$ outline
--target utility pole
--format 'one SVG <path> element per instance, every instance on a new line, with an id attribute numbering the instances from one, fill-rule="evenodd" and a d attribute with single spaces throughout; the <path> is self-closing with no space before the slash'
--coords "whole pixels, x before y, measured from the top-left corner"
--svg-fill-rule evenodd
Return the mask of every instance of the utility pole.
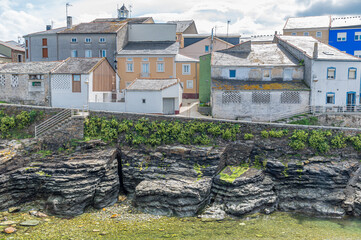
<path id="1" fill-rule="evenodd" d="M 129 18 L 131 18 L 132 14 L 132 9 L 133 7 L 131 3 L 129 6 Z"/>

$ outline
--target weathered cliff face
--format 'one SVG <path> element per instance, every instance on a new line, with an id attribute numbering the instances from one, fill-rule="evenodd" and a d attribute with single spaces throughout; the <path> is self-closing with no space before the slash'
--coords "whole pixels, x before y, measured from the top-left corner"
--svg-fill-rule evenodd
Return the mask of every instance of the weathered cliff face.
<path id="1" fill-rule="evenodd" d="M 0 211 L 34 199 L 41 198 L 46 200 L 46 204 L 45 208 L 52 214 L 67 216 L 72 216 L 82 214 L 87 206 L 93 206 L 96 208 L 101 208 L 115 203 L 117 199 L 119 191 L 119 183 L 116 154 L 117 150 L 113 148 L 111 149 L 99 150 L 95 149 L 87 149 L 84 153 L 79 152 L 69 155 L 59 155 L 48 157 L 42 157 L 37 154 L 27 158 L 26 164 L 15 169 L 6 170 L 0 177 Z M 23 155 L 14 153 L 9 162 L 22 162 Z"/>
<path id="2" fill-rule="evenodd" d="M 134 202 L 141 210 L 155 214 L 185 216 L 195 215 L 200 212 L 204 206 L 211 203 L 201 215 L 207 217 L 241 216 L 250 213 L 259 212 L 270 213 L 275 210 L 290 211 L 333 217 L 342 217 L 346 215 L 360 216 L 361 210 L 361 170 L 358 154 L 347 149 L 341 152 L 336 156 L 337 152 L 333 152 L 334 157 L 312 157 L 314 153 L 308 150 L 300 153 L 288 148 L 283 147 L 281 141 L 276 142 L 267 141 L 256 143 L 250 141 L 245 143 L 239 143 L 217 148 L 177 147 L 160 147 L 154 150 L 127 149 L 122 151 L 121 157 L 124 188 L 130 193 L 135 193 Z M 247 167 L 245 172 L 237 176 L 225 166 L 239 166 L 244 163 Z M 227 173 L 232 179 L 224 179 Z"/>
<path id="3" fill-rule="evenodd" d="M 223 168 L 225 163 L 223 155 L 225 148 L 199 147 L 164 147 L 159 147 L 154 150 L 136 149 L 122 149 L 121 158 L 123 181 L 123 185 L 126 192 L 131 193 L 135 193 L 134 202 L 138 207 L 144 211 L 151 213 L 165 215 L 188 216 L 193 216 L 206 205 L 209 201 L 213 177 Z"/>

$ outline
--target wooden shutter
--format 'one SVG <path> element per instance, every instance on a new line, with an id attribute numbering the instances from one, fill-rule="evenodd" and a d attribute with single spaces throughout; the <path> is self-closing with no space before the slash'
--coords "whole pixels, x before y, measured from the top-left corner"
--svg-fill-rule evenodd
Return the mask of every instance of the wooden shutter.
<path id="1" fill-rule="evenodd" d="M 48 58 L 48 48 L 43 48 L 42 51 L 43 58 Z"/>
<path id="2" fill-rule="evenodd" d="M 42 40 L 42 44 L 43 46 L 47 46 L 47 38 L 43 38 Z"/>
<path id="3" fill-rule="evenodd" d="M 77 75 L 76 74 L 72 75 L 72 92 L 81 92 L 81 75 Z"/>

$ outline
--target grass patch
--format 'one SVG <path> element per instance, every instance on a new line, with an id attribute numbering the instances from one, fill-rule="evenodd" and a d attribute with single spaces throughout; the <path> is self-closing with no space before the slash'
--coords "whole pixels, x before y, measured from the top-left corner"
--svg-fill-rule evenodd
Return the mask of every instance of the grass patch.
<path id="1" fill-rule="evenodd" d="M 247 171 L 249 170 L 249 166 L 247 165 L 243 165 L 245 166 L 229 166 L 224 169 L 220 174 L 220 179 L 227 182 L 232 183 L 239 177 Z"/>
<path id="2" fill-rule="evenodd" d="M 306 118 L 299 120 L 290 122 L 290 124 L 301 125 L 318 125 L 319 121 L 318 123 L 318 118 L 316 117 L 308 117 L 310 118 Z"/>

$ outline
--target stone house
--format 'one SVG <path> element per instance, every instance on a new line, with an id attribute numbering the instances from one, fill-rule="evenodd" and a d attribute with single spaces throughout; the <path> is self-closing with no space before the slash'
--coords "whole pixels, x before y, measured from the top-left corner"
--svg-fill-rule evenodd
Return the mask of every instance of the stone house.
<path id="1" fill-rule="evenodd" d="M 249 41 L 225 50 L 211 53 L 211 98 L 212 114 L 215 118 L 238 119 L 247 119 L 257 121 L 266 121 L 280 119 L 282 116 L 294 114 L 303 111 L 308 107 L 309 101 L 309 89 L 304 82 L 304 67 L 300 66 L 298 60 L 288 53 L 283 47 L 278 44 L 253 44 Z"/>
<path id="2" fill-rule="evenodd" d="M 17 43 L 12 41 L 6 42 L 0 41 L 0 63 L 5 62 L 24 62 L 25 60 L 25 50 L 21 45 Z"/>
<path id="3" fill-rule="evenodd" d="M 276 36 L 275 41 L 301 62 L 304 63 L 305 70 L 305 74 L 304 78 L 305 82 L 311 89 L 310 104 L 312 106 L 321 108 L 325 111 L 342 111 L 346 110 L 355 111 L 355 107 L 360 105 L 360 88 L 361 84 L 360 79 L 361 63 L 361 59 L 343 52 L 312 37 L 302 36 Z"/>
<path id="4" fill-rule="evenodd" d="M 51 76 L 51 71 L 61 63 L 59 62 L 29 62 L 27 63 L 8 63 L 0 65 L 0 100 L 11 103 L 35 105 L 46 106 L 50 106 L 49 80 Z"/>

